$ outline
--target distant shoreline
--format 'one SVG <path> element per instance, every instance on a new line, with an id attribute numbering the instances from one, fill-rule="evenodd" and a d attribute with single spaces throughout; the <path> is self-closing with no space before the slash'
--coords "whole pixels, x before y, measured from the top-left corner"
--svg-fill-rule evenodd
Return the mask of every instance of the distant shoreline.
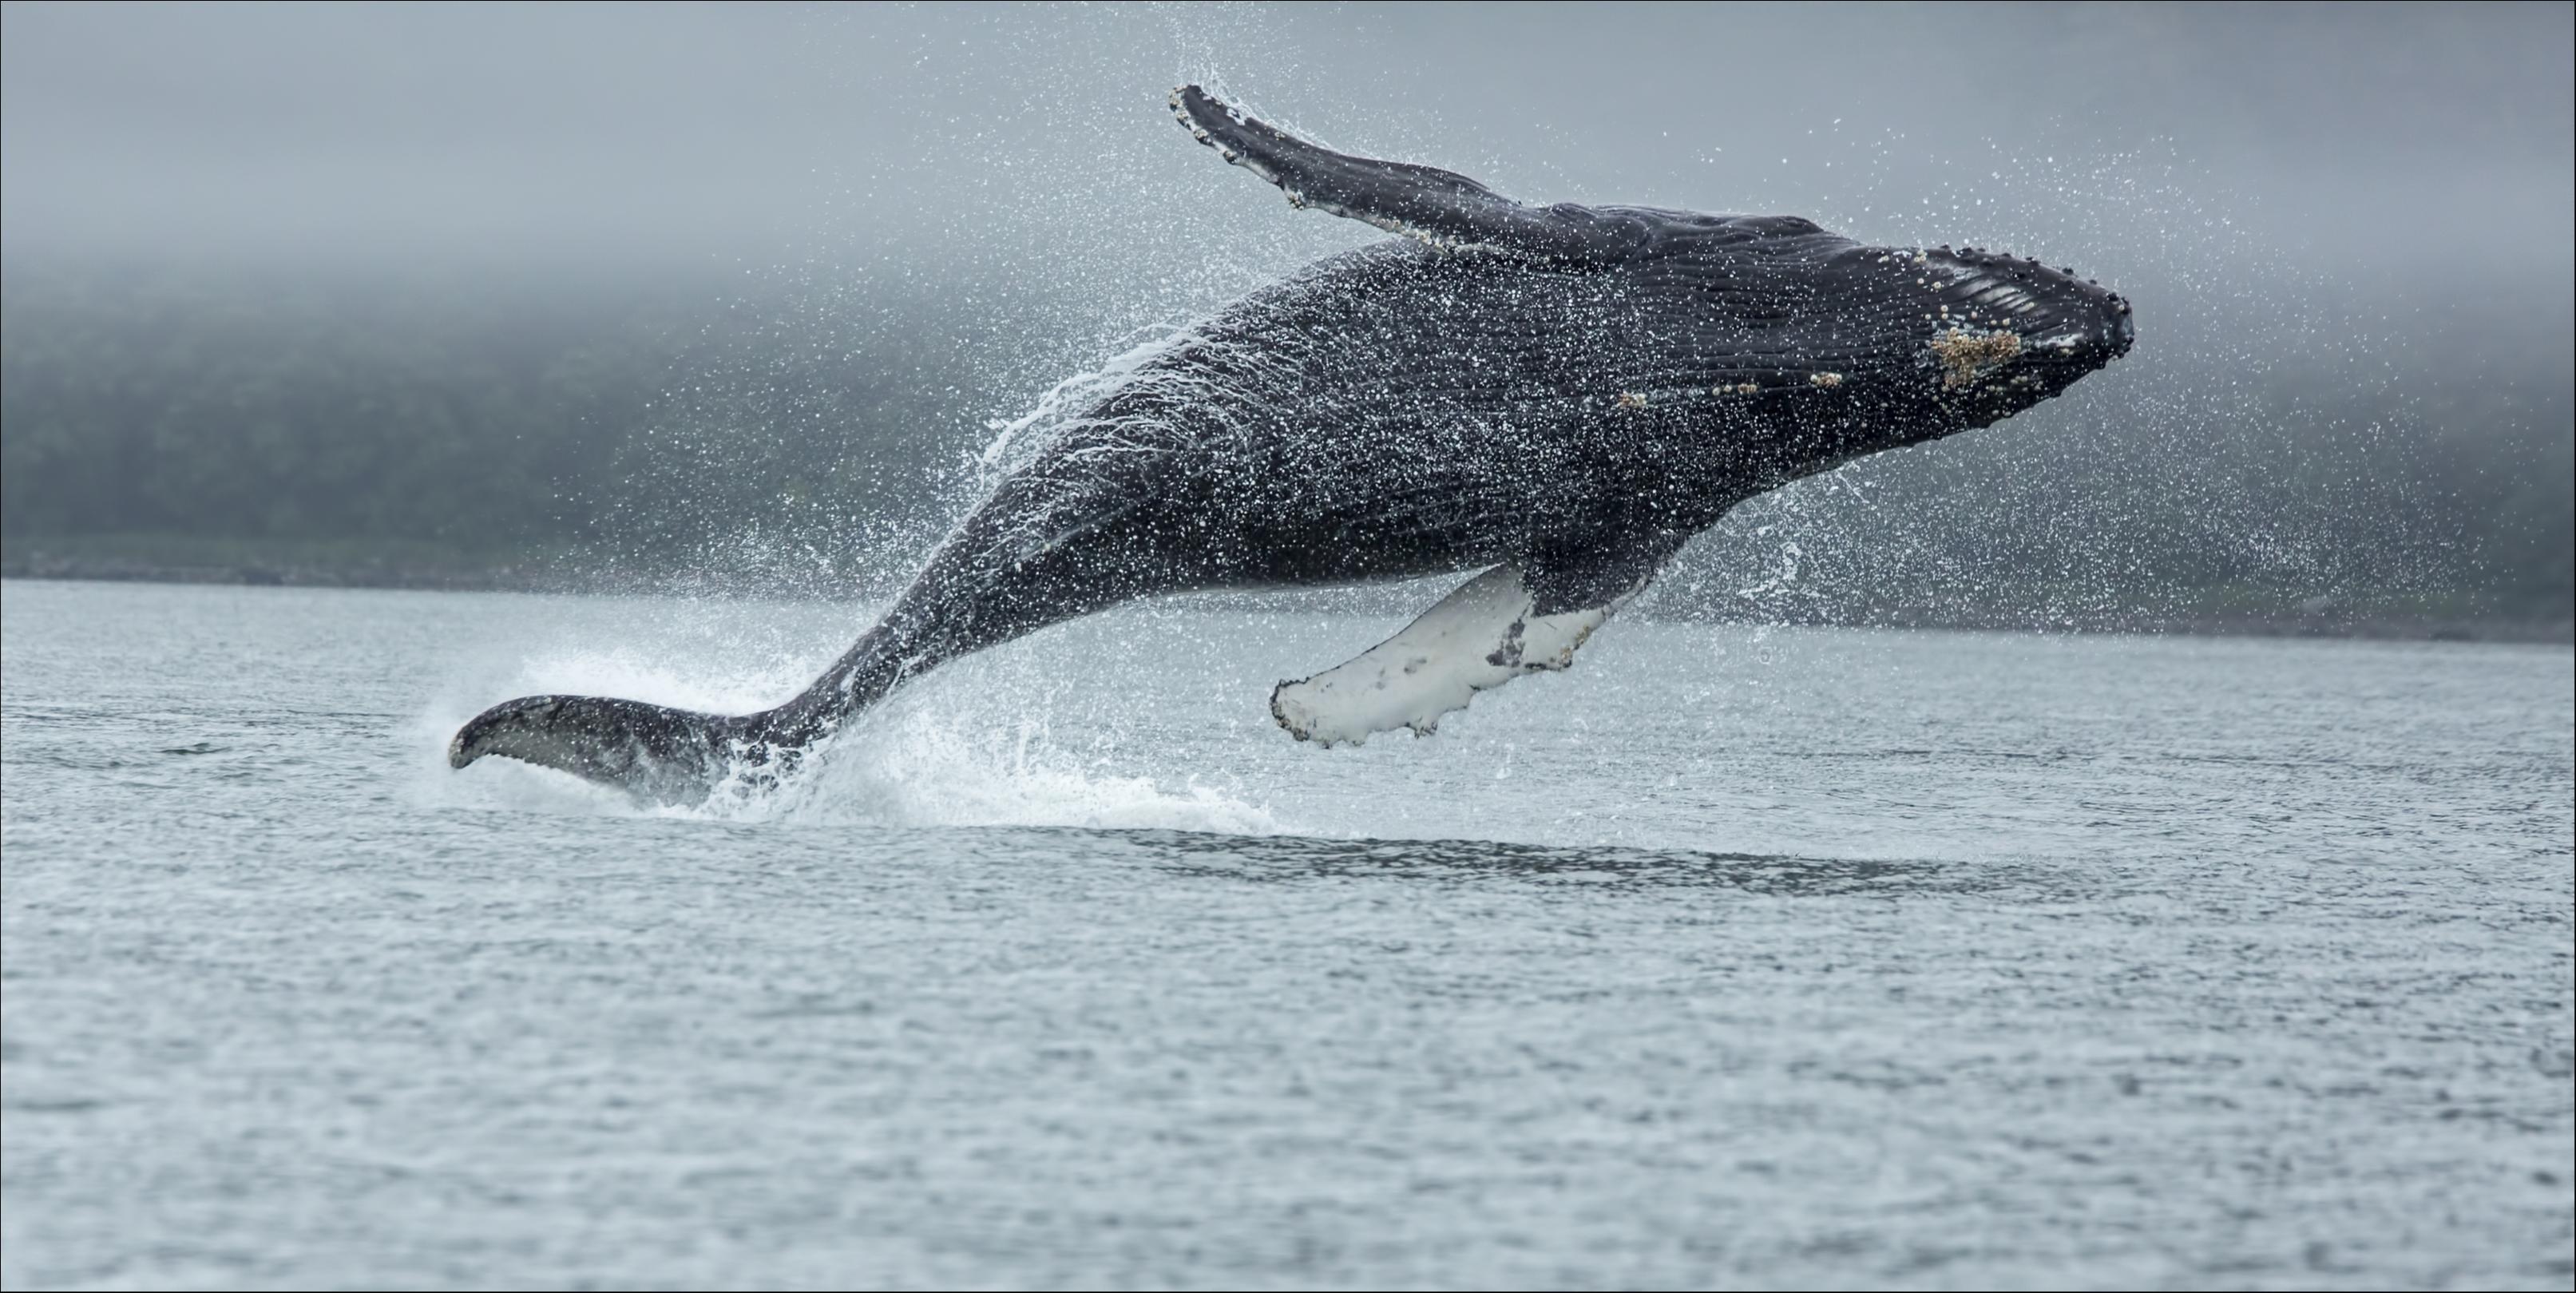
<path id="1" fill-rule="evenodd" d="M 2072 616 L 2031 607 L 1980 608 L 1855 606 L 1824 614 L 1758 615 L 1668 607 L 1648 614 L 1660 621 L 1945 631 L 2514 643 L 2576 645 L 2576 621 L 2503 615 L 2408 615 L 2357 607 L 2093 613 Z M 572 575 L 551 562 L 475 567 L 388 562 L 355 566 L 293 563 L 187 564 L 100 557 L 23 559 L 12 553 L 0 562 L 0 577 L 15 580 L 624 596 L 743 595 L 739 580 L 681 574 L 648 576 Z M 866 601 L 870 592 L 818 593 L 811 589 L 779 589 L 775 595 L 787 600 Z"/>
<path id="2" fill-rule="evenodd" d="M 30 559 L 11 554 L 0 560 L 0 578 L 42 580 L 456 591 L 569 592 L 560 576 L 535 565 L 449 566 L 400 562 L 359 563 L 351 565 L 253 561 L 196 564 L 116 557 L 39 555 Z"/>

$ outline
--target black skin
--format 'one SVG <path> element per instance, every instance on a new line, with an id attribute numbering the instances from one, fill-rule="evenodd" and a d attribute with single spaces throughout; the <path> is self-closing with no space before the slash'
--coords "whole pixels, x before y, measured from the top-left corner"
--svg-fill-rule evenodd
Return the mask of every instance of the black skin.
<path id="1" fill-rule="evenodd" d="M 1742 500 L 1860 456 L 1985 426 L 2052 397 L 2130 348 L 2130 306 L 2064 270 L 1971 249 L 1868 248 L 1797 217 L 1720 216 L 1643 208 L 1521 205 L 1445 170 L 1341 155 L 1303 142 L 1185 86 L 1172 108 L 1196 138 L 1309 205 L 1405 235 L 1315 264 L 1196 327 L 1064 427 L 957 527 L 883 619 L 803 694 L 769 712 L 721 717 L 602 697 L 530 696 L 485 711 L 456 734 L 450 762 L 507 754 L 674 802 L 701 798 L 728 772 L 776 776 L 845 720 L 939 663 L 1133 598 L 1197 589 L 1340 584 L 1520 564 L 1543 614 L 1608 604 Z"/>

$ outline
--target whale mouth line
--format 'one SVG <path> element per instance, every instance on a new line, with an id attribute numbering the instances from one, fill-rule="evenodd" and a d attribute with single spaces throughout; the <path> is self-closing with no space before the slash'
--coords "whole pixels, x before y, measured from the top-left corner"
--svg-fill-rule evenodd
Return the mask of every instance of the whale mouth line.
<path id="1" fill-rule="evenodd" d="M 2024 316 L 2041 311 L 2041 304 L 2026 288 L 2018 284 L 1988 276 L 1979 276 L 1962 282 L 1953 289 L 1953 295 L 1973 308 L 2018 316 Z"/>

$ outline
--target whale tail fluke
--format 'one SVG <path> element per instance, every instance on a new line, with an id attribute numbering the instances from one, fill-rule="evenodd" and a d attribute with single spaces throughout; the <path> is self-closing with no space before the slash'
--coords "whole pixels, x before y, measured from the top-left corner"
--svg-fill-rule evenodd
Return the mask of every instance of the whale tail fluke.
<path id="1" fill-rule="evenodd" d="M 491 753 L 573 773 L 593 782 L 619 786 L 640 797 L 671 803 L 703 802 L 716 786 L 746 768 L 757 769 L 787 755 L 761 737 L 761 715 L 731 716 L 702 713 L 619 698 L 545 695 L 519 698 L 487 709 L 461 728 L 449 744 L 449 765 L 460 769 Z"/>

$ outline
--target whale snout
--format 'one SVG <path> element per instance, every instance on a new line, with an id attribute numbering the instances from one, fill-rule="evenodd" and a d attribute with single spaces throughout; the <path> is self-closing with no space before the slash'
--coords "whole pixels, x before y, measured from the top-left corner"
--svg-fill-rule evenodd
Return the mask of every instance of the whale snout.
<path id="1" fill-rule="evenodd" d="M 2134 315 L 2130 303 L 2119 294 L 2088 280 L 2077 282 L 2069 272 L 2058 271 L 2065 280 L 2059 294 L 2058 312 L 2076 341 L 2077 357 L 2098 366 L 2125 355 L 2135 343 Z"/>
<path id="2" fill-rule="evenodd" d="M 2116 295 L 2103 293 L 2103 300 L 2072 300 L 2058 309 L 2051 325 L 2029 337 L 2031 353 L 2043 362 L 2078 365 L 2089 371 L 2126 355 L 2136 343 L 2132 309 Z"/>
<path id="3" fill-rule="evenodd" d="M 2043 355 L 2087 372 L 2098 369 L 2126 355 L 2135 344 L 2134 314 L 2125 299 L 2096 288 L 2066 307 L 2067 320 L 2062 326 L 2056 355 Z"/>
<path id="4" fill-rule="evenodd" d="M 1929 296 L 1918 309 L 1919 326 L 1929 325 L 1922 366 L 1930 375 L 1935 400 L 1963 416 L 1963 426 L 1984 426 L 2051 398 L 2131 351 L 2136 339 L 2133 307 L 2122 295 L 2067 268 L 2052 268 L 2034 260 L 1967 247 L 1941 249 L 1894 256 L 1901 295 L 1906 285 Z"/>
<path id="5" fill-rule="evenodd" d="M 2131 304 L 2116 292 L 2076 275 L 2072 268 L 2052 268 L 2034 260 L 1967 247 L 1954 250 L 1946 247 L 1923 255 L 1933 268 L 1925 281 L 1936 287 L 1941 325 L 1979 327 L 2016 334 L 2027 357 L 2051 364 L 2075 363 L 2092 369 L 2126 354 L 2134 345 L 2135 331 Z"/>

